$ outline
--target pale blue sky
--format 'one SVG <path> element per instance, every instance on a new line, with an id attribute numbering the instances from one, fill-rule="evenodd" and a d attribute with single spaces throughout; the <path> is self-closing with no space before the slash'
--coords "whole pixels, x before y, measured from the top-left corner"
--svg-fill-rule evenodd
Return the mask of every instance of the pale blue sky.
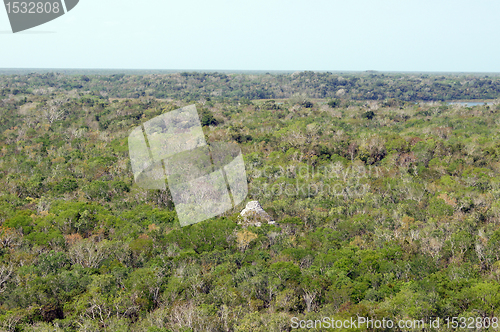
<path id="1" fill-rule="evenodd" d="M 0 68 L 93 68 L 231 70 L 339 70 L 500 72 L 500 19 L 500 1 L 377 0 L 201 0 L 165 1 L 97 0 L 80 0 L 78 6 L 61 18 L 22 33 L 12 34 L 5 10 L 0 9 Z"/>

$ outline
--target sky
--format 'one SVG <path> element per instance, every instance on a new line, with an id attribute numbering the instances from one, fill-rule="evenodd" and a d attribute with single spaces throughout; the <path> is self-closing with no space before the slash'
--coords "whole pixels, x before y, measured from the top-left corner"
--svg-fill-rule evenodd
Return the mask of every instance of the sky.
<path id="1" fill-rule="evenodd" d="M 500 1 L 424 0 L 186 0 L 179 1 L 81 0 L 77 6 L 62 17 L 24 32 L 12 34 L 6 11 L 0 8 L 0 68 L 60 68 L 214 70 L 261 70 L 366 71 L 483 72 L 500 72 L 500 21 L 498 17 Z"/>

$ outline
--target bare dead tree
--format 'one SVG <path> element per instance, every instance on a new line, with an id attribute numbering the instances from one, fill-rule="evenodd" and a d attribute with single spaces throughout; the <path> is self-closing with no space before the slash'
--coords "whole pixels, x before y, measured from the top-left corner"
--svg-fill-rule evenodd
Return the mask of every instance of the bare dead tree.
<path id="1" fill-rule="evenodd" d="M 20 244 L 20 239 L 22 236 L 19 231 L 13 228 L 11 228 L 0 226 L 0 247 L 4 248 L 8 247 L 12 248 Z"/>
<path id="2" fill-rule="evenodd" d="M 304 290 L 303 298 L 306 304 L 306 310 L 307 312 L 311 312 L 313 308 L 313 305 L 317 295 L 317 292 L 315 291 Z"/>
<path id="3" fill-rule="evenodd" d="M 7 265 L 3 265 L 1 266 L 0 267 L 0 293 L 3 293 L 6 289 L 6 283 L 10 278 L 12 274 L 14 269 L 13 268 L 11 265 L 5 266 Z"/>
<path id="4" fill-rule="evenodd" d="M 174 306 L 171 312 L 170 316 L 170 320 L 175 324 L 179 326 L 193 328 L 196 317 L 196 309 L 195 305 L 191 302 L 186 302 L 184 303 L 179 303 Z"/>
<path id="5" fill-rule="evenodd" d="M 56 121 L 62 119 L 64 112 L 64 111 L 58 109 L 57 107 L 51 106 L 52 107 L 44 108 L 43 110 L 43 114 L 47 121 L 51 124 Z"/>
<path id="6" fill-rule="evenodd" d="M 351 162 L 355 161 L 354 160 L 354 157 L 356 154 L 358 150 L 358 146 L 355 142 L 351 142 L 349 146 L 348 147 L 348 152 L 351 157 Z"/>
<path id="7" fill-rule="evenodd" d="M 69 252 L 69 256 L 73 264 L 78 264 L 84 267 L 91 268 L 95 268 L 99 267 L 99 264 L 104 260 L 108 253 L 108 249 L 106 241 L 96 243 L 90 238 L 88 239 L 84 239 L 76 242 L 70 247 Z"/>
<path id="8" fill-rule="evenodd" d="M 55 100 L 51 102 L 49 106 L 42 109 L 43 115 L 47 121 L 51 124 L 56 121 L 61 120 L 64 116 L 65 110 L 61 109 L 62 105 L 67 101 L 61 100 Z"/>

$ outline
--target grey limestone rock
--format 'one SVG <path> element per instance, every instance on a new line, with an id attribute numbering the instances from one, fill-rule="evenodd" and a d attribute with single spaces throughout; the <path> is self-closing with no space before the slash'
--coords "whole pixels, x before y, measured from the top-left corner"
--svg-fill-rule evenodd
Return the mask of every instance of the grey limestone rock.
<path id="1" fill-rule="evenodd" d="M 263 225 L 261 223 L 275 224 L 271 217 L 262 207 L 258 201 L 251 201 L 247 203 L 245 208 L 241 211 L 240 216 L 240 224 L 259 226 Z"/>

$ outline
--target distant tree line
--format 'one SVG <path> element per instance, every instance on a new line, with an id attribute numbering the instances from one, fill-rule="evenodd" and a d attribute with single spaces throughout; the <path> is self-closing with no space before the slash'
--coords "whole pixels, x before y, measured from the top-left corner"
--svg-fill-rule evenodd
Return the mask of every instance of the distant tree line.
<path id="1" fill-rule="evenodd" d="M 260 74 L 262 75 L 187 72 L 167 74 L 129 75 L 124 74 L 102 75 L 93 74 L 83 75 L 75 75 L 51 73 L 35 73 L 24 75 L 0 75 L 0 98 L 20 94 L 46 94 L 74 90 L 81 92 L 99 94 L 114 98 L 136 98 L 148 96 L 165 99 L 191 100 L 208 99 L 221 100 L 258 99 L 277 99 L 290 98 L 297 94 L 304 94 L 311 98 L 340 98 L 354 100 L 382 100 L 393 98 L 405 101 L 439 101 L 485 99 L 494 99 L 500 97 L 500 76 L 458 75 L 400 74 L 367 73 L 345 74 L 307 71 L 290 74 Z"/>

